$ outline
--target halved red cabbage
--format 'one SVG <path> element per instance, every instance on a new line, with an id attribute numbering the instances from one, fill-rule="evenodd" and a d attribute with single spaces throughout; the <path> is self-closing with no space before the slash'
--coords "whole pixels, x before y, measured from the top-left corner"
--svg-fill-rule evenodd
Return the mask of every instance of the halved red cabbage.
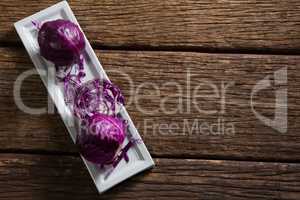
<path id="1" fill-rule="evenodd" d="M 125 121 L 116 117 L 106 115 L 97 113 L 87 118 L 86 124 L 81 126 L 81 130 L 77 137 L 76 144 L 78 145 L 80 153 L 89 161 L 98 164 L 102 166 L 109 164 L 113 164 L 115 159 L 117 158 L 117 154 L 121 151 L 121 146 L 124 141 L 126 134 L 127 125 Z"/>
<path id="2" fill-rule="evenodd" d="M 70 66 L 73 64 L 80 62 L 80 58 L 81 52 L 85 47 L 85 43 L 84 36 L 77 25 L 68 20 L 58 19 L 59 20 L 50 21 L 43 23 L 40 28 L 38 34 L 38 41 L 40 48 L 40 52 L 43 57 L 52 62 L 57 66 Z"/>
<path id="3" fill-rule="evenodd" d="M 83 64 L 83 59 L 82 52 L 85 46 L 85 40 L 83 34 L 77 25 L 68 20 L 58 19 L 59 20 L 50 21 L 46 22 L 41 25 L 39 22 L 33 21 L 33 25 L 37 28 L 38 32 L 38 41 L 40 48 L 40 54 L 46 59 L 54 63 L 56 68 L 56 76 L 59 81 L 63 82 L 64 86 L 65 93 L 64 94 L 65 102 L 69 104 L 73 103 L 74 95 L 74 91 L 81 82 L 81 79 L 85 76 Z"/>

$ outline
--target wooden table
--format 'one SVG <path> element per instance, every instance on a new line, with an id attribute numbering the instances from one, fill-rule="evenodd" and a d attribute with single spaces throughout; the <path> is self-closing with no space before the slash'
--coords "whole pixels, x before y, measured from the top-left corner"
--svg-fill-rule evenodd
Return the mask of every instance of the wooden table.
<path id="1" fill-rule="evenodd" d="M 98 1 L 86 0 L 69 2 L 84 31 L 113 82 L 120 85 L 127 98 L 131 96 L 126 79 L 120 76 L 119 72 L 127 73 L 133 79 L 135 87 L 144 83 L 155 83 L 159 88 L 161 93 L 157 95 L 151 85 L 144 85 L 143 90 L 135 95 L 140 98 L 139 106 L 151 113 L 140 112 L 135 103 L 126 105 L 156 163 L 155 168 L 132 178 L 104 194 L 99 196 L 58 114 L 29 115 L 21 111 L 14 102 L 13 92 L 14 82 L 20 74 L 34 68 L 13 28 L 13 23 L 57 2 L 45 0 L 38 1 L 30 0 L 19 1 L 0 0 L 0 121 L 0 199 L 137 199 L 277 199 L 300 200 L 300 194 L 300 51 L 300 0 L 259 0 L 255 1 L 245 0 L 142 0 L 138 1 L 126 0 L 116 1 L 108 0 Z M 267 76 L 274 82 L 274 73 L 281 69 L 287 69 L 288 82 L 283 88 L 287 89 L 288 103 L 288 128 L 285 133 L 281 133 L 261 122 L 254 114 L 250 104 L 251 92 L 256 84 Z M 174 85 L 163 85 L 167 82 L 178 83 L 185 88 L 187 73 L 191 75 L 191 89 L 202 83 L 211 83 L 221 89 L 223 83 L 234 83 L 226 93 L 226 104 L 222 107 L 221 96 L 199 97 L 195 99 L 193 95 L 177 94 Z M 34 75 L 26 79 L 22 87 L 21 97 L 27 106 L 39 108 L 47 106 L 47 94 L 38 76 Z M 234 123 L 235 130 L 234 134 L 212 134 L 208 130 L 200 134 L 183 134 L 184 120 L 191 122 L 196 119 L 209 124 L 215 123 L 221 118 L 227 123 Z M 268 87 L 255 96 L 256 110 L 267 117 L 273 118 L 276 87 Z M 186 106 L 174 113 L 166 113 L 160 105 L 162 99 L 167 98 L 164 107 L 169 111 L 178 108 L 180 98 L 184 106 L 188 101 L 206 110 L 217 109 L 212 113 L 199 113 L 193 106 L 191 110 Z M 157 124 L 177 124 L 179 128 L 161 130 L 154 128 L 154 132 L 149 132 L 145 127 L 145 121 L 150 122 L 150 130 Z M 203 95 L 213 89 L 204 87 L 199 90 Z"/>

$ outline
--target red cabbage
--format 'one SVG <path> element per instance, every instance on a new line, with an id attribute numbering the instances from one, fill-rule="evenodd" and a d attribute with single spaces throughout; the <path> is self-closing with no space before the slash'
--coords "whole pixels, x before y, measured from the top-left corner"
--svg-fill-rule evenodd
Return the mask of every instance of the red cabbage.
<path id="1" fill-rule="evenodd" d="M 77 137 L 76 144 L 78 145 L 80 153 L 89 161 L 98 164 L 102 166 L 108 164 L 113 164 L 116 158 L 119 151 L 121 151 L 121 146 L 125 139 L 127 126 L 125 121 L 115 117 L 97 113 L 92 116 L 88 118 L 86 124 L 81 126 L 81 130 Z"/>
<path id="2" fill-rule="evenodd" d="M 118 152 L 122 150 L 121 147 L 126 135 L 127 125 L 125 121 L 117 116 L 120 108 L 124 103 L 124 98 L 120 90 L 117 86 L 106 80 L 95 79 L 80 85 L 76 90 L 73 105 L 74 112 L 77 117 L 82 120 L 81 127 L 81 132 L 78 134 L 76 142 L 82 155 L 89 161 L 100 165 L 111 164 L 114 166 L 123 158 L 128 158 L 125 151 L 128 151 L 129 147 L 125 148 L 119 157 L 117 156 Z"/>
<path id="3" fill-rule="evenodd" d="M 78 145 L 80 153 L 89 161 L 101 165 L 111 164 L 114 168 L 123 157 L 127 163 L 128 161 L 127 152 L 132 145 L 135 144 L 136 140 L 130 140 L 126 146 L 122 149 L 122 144 L 126 136 L 127 126 L 126 121 L 118 117 L 118 113 L 122 105 L 124 105 L 124 98 L 120 90 L 117 86 L 106 80 L 97 79 L 81 84 L 81 79 L 85 76 L 83 64 L 83 59 L 82 52 L 85 46 L 85 40 L 83 34 L 77 25 L 67 20 L 57 20 L 46 22 L 42 25 L 38 22 L 32 22 L 35 27 L 39 30 L 38 37 L 38 41 L 40 48 L 40 54 L 46 59 L 54 63 L 56 68 L 56 76 L 64 85 L 65 102 L 71 106 L 75 115 L 76 115 L 81 123 L 80 129 L 76 139 L 76 144 Z"/>
<path id="4" fill-rule="evenodd" d="M 46 59 L 54 63 L 56 68 L 56 76 L 64 85 L 65 94 L 64 92 L 65 103 L 69 104 L 73 103 L 74 95 L 76 87 L 81 83 L 81 79 L 85 76 L 83 64 L 83 59 L 82 52 L 85 46 L 85 41 L 84 36 L 78 26 L 70 21 L 66 20 L 58 19 L 59 20 L 50 21 L 46 22 L 41 25 L 38 21 L 32 21 L 33 25 L 38 29 L 38 41 L 40 48 L 40 54 Z"/>
<path id="5" fill-rule="evenodd" d="M 116 116 L 119 110 L 124 103 L 124 98 L 120 90 L 117 86 L 106 80 L 96 79 L 83 84 L 77 89 L 76 95 L 74 99 L 74 103 L 73 107 L 75 115 L 81 118 L 92 115 L 99 112 L 100 113 L 109 115 Z"/>
<path id="6" fill-rule="evenodd" d="M 70 66 L 76 63 L 80 63 L 80 59 L 81 51 L 84 49 L 85 45 L 84 35 L 80 30 L 78 26 L 70 21 L 66 20 L 58 19 L 59 20 L 50 21 L 43 23 L 39 30 L 38 37 L 38 41 L 40 48 L 40 52 L 43 57 L 52 62 L 57 66 Z"/>

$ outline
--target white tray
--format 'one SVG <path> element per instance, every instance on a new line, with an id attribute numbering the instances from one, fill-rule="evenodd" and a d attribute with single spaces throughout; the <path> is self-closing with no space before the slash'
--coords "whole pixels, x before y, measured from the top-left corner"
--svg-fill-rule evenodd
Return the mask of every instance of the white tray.
<path id="1" fill-rule="evenodd" d="M 35 28 L 32 24 L 33 21 L 43 22 L 58 19 L 66 19 L 71 21 L 80 27 L 71 9 L 66 1 L 63 1 L 15 23 L 15 27 L 27 51 L 50 95 L 57 108 L 58 111 L 74 142 L 76 137 L 77 132 L 74 123 L 74 118 L 70 110 L 65 104 L 61 84 L 57 84 L 55 81 L 54 65 L 41 57 L 39 53 L 39 46 L 37 42 L 37 32 Z M 144 170 L 154 166 L 154 162 L 151 157 L 145 145 L 142 141 L 132 147 L 128 152 L 129 161 L 127 164 L 123 159 L 112 172 L 111 169 L 100 169 L 93 164 L 82 158 L 100 194 L 103 192 L 124 180 Z M 84 35 L 86 44 L 85 50 L 83 54 L 85 58 L 85 68 L 86 76 L 83 82 L 96 78 L 108 78 L 92 48 L 85 36 Z M 125 108 L 121 108 L 121 116 L 128 121 L 129 126 L 128 131 L 129 135 L 137 139 L 141 139 L 139 134 Z M 125 139 L 123 146 L 127 144 L 128 138 Z"/>

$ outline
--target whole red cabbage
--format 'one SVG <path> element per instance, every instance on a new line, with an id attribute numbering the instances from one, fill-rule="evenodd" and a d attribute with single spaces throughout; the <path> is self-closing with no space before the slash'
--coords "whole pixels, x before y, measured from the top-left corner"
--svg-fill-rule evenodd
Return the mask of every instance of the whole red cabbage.
<path id="1" fill-rule="evenodd" d="M 50 21 L 43 23 L 39 30 L 38 35 L 38 41 L 40 48 L 40 52 L 43 57 L 48 60 L 52 62 L 57 66 L 71 66 L 72 64 L 79 63 L 80 59 L 81 51 L 84 49 L 85 45 L 84 35 L 83 34 L 77 25 L 68 20 L 58 19 L 59 20 Z"/>
<path id="2" fill-rule="evenodd" d="M 88 118 L 84 125 L 81 126 L 81 130 L 77 137 L 76 144 L 78 145 L 80 153 L 89 161 L 102 166 L 108 164 L 113 164 L 115 159 L 117 158 L 117 154 L 121 151 L 121 147 L 126 135 L 127 126 L 125 121 L 116 117 L 106 115 L 97 113 L 92 116 Z"/>

